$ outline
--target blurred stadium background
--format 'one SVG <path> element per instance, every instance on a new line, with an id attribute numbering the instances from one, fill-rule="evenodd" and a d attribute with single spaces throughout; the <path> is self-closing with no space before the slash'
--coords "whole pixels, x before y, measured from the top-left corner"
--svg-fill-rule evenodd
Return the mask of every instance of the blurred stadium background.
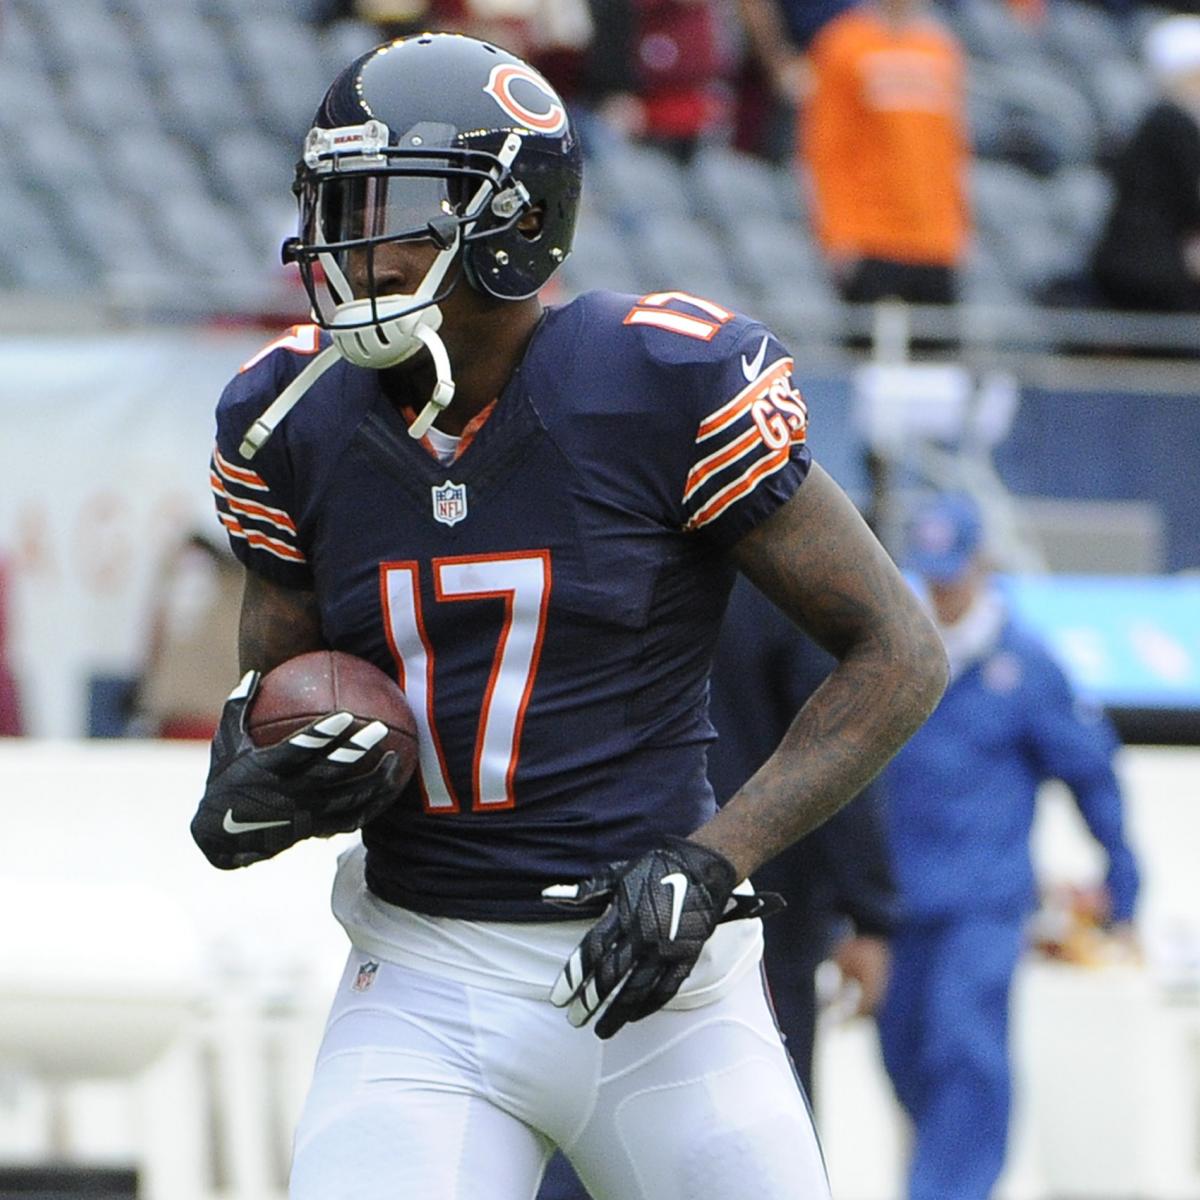
<path id="1" fill-rule="evenodd" d="M 326 83 L 349 58 L 379 40 L 369 23 L 328 17 L 319 0 L 0 0 L 0 415 L 0 631 L 26 737 L 0 743 L 0 1198 L 144 1195 L 154 1200 L 266 1200 L 283 1194 L 288 1138 L 342 950 L 325 898 L 335 844 L 307 845 L 238 879 L 214 876 L 193 851 L 184 830 L 204 773 L 203 743 L 146 739 L 165 730 L 142 685 L 165 641 L 182 648 L 174 668 L 185 684 L 229 686 L 233 647 L 210 636 L 223 620 L 221 558 L 184 553 L 219 537 L 205 479 L 215 398 L 236 365 L 305 312 L 297 282 L 279 266 L 278 247 L 294 220 L 289 187 L 296 150 Z M 1106 165 L 1153 95 L 1137 50 L 1156 9 L 1135 6 L 1122 16 L 1080 0 L 1051 0 L 1036 33 L 999 0 L 961 0 L 938 8 L 968 49 L 976 232 L 959 305 L 949 311 L 842 305 L 823 273 L 793 170 L 740 155 L 718 137 L 686 167 L 650 148 L 611 137 L 589 157 L 582 228 L 551 299 L 594 287 L 685 289 L 765 317 L 795 350 L 813 419 L 814 452 L 896 544 L 911 498 L 930 486 L 967 486 L 985 503 L 1016 604 L 1050 639 L 1081 686 L 1114 714 L 1129 744 L 1123 755 L 1135 842 L 1145 860 L 1144 963 L 1112 962 L 1083 948 L 1075 965 L 1032 961 L 1022 977 L 1017 1020 L 1022 1089 L 1004 1200 L 1196 1200 L 1200 1195 L 1200 901 L 1194 866 L 1200 838 L 1200 318 L 1106 313 L 1065 304 L 1112 200 Z M 866 1026 L 829 1023 L 822 1051 L 821 1119 L 838 1200 L 899 1200 L 903 1135 Z M 1049 893 L 1088 884 L 1099 869 L 1061 797 L 1048 794 L 1037 855 Z M 956 354 L 913 351 L 913 341 L 958 338 Z"/>

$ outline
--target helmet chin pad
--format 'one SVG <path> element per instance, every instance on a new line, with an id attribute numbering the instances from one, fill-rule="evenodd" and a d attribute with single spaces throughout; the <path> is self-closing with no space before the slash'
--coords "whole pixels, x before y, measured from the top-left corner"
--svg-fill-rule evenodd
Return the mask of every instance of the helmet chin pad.
<path id="1" fill-rule="evenodd" d="M 356 366 L 378 370 L 397 365 L 414 356 L 425 344 L 416 331 L 419 325 L 434 332 L 441 327 L 442 314 L 439 306 L 435 304 L 394 316 L 387 315 L 392 311 L 410 308 L 414 297 L 409 295 L 349 301 L 338 306 L 328 328 L 341 355 Z"/>

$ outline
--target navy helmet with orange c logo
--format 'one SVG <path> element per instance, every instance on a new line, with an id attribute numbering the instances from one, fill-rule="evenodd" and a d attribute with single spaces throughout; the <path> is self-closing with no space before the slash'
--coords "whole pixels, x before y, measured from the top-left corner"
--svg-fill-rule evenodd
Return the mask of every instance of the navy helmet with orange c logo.
<path id="1" fill-rule="evenodd" d="M 300 236 L 285 243 L 285 257 L 299 264 L 319 324 L 335 325 L 335 312 L 354 300 L 347 266 L 350 257 L 390 242 L 428 239 L 460 258 L 461 272 L 472 287 L 500 300 L 520 300 L 537 293 L 571 250 L 580 195 L 582 164 L 578 138 L 561 99 L 538 72 L 510 53 L 465 35 L 422 34 L 384 44 L 359 57 L 336 77 L 317 112 L 296 171 L 294 187 L 300 207 Z M 452 270 L 427 302 L 443 297 L 457 281 L 460 272 Z M 533 210 L 541 220 L 521 220 Z"/>

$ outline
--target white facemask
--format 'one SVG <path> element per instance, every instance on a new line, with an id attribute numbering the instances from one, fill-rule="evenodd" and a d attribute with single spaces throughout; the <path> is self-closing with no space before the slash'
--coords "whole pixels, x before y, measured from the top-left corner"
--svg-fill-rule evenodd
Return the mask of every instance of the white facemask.
<path id="1" fill-rule="evenodd" d="M 420 439 L 453 399 L 455 387 L 449 356 L 438 332 L 442 322 L 440 306 L 431 303 L 474 222 L 470 222 L 455 232 L 454 242 L 440 251 L 415 292 L 344 301 L 337 305 L 327 325 L 334 343 L 314 358 L 247 431 L 239 451 L 249 461 L 294 406 L 339 356 L 358 366 L 378 370 L 401 364 L 424 347 L 429 351 L 436 373 L 436 382 L 429 400 L 407 430 L 412 438 Z M 332 254 L 317 255 L 330 283 L 339 295 L 352 296 L 354 291 Z M 497 156 L 503 168 L 510 167 L 521 147 L 521 137 L 511 132 Z M 474 209 L 484 196 L 489 185 L 483 183 L 468 209 Z M 404 311 L 423 303 L 416 311 Z M 386 140 L 386 127 L 380 127 Z"/>

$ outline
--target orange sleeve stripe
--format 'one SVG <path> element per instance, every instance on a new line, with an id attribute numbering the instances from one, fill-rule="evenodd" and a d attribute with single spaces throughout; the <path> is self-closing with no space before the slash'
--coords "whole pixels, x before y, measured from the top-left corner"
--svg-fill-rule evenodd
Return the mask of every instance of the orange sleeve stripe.
<path id="1" fill-rule="evenodd" d="M 302 552 L 276 539 L 271 538 L 255 530 L 246 530 L 235 517 L 229 514 L 218 513 L 221 522 L 232 536 L 243 538 L 253 548 L 264 550 L 284 560 L 303 563 L 308 561 Z"/>
<path id="2" fill-rule="evenodd" d="M 742 475 L 719 492 L 688 521 L 685 528 L 695 530 L 715 520 L 733 504 L 756 487 L 761 481 L 784 467 L 790 459 L 789 449 L 785 448 L 761 460 Z"/>
<path id="3" fill-rule="evenodd" d="M 791 375 L 794 363 L 792 358 L 786 357 L 775 362 L 732 398 L 702 421 L 695 439 L 698 443 L 720 432 L 744 413 L 758 396 L 766 391 L 777 379 Z"/>
<path id="4" fill-rule="evenodd" d="M 213 493 L 227 504 L 229 508 L 243 515 L 265 521 L 292 534 L 296 534 L 296 527 L 293 521 L 285 511 L 234 497 L 222 486 L 218 476 L 213 475 L 212 480 Z"/>
<path id="5" fill-rule="evenodd" d="M 236 467 L 223 457 L 218 449 L 214 449 L 213 460 L 217 472 L 228 480 L 256 490 L 269 491 L 268 486 L 261 476 L 248 469 Z"/>
<path id="6" fill-rule="evenodd" d="M 763 443 L 758 428 L 752 428 L 728 445 L 698 462 L 689 474 L 685 486 L 684 500 L 685 502 L 712 476 Z"/>

